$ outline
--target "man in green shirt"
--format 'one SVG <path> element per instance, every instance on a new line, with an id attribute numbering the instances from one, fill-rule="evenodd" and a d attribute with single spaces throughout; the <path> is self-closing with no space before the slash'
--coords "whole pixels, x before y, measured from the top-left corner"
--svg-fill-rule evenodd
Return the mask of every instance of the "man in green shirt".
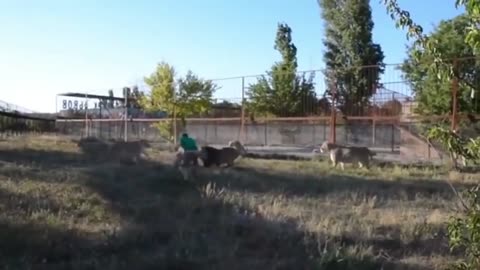
<path id="1" fill-rule="evenodd" d="M 187 133 L 183 133 L 181 138 L 180 141 L 180 145 L 184 150 L 185 151 L 198 151 L 198 148 L 196 142 L 193 138 L 189 137 Z"/>
<path id="2" fill-rule="evenodd" d="M 187 133 L 183 133 L 181 138 L 180 141 L 180 145 L 183 149 L 184 150 L 183 161 L 183 165 L 190 165 L 192 162 L 194 166 L 198 166 L 198 148 L 196 142 L 193 138 L 189 137 Z"/>

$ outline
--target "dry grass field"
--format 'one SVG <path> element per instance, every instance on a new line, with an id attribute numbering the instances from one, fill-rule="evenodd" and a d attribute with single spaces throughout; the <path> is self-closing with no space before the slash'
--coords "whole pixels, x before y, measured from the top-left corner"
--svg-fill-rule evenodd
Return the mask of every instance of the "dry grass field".
<path id="1" fill-rule="evenodd" d="M 75 144 L 65 139 L 48 137 L 8 139 L 0 142 L 0 261 L 3 269 L 140 269 L 250 269 L 437 269 L 459 257 L 449 252 L 445 223 L 450 215 L 456 215 L 458 204 L 446 180 L 450 180 L 459 190 L 469 187 L 479 175 L 453 173 L 441 168 L 410 168 L 391 166 L 373 166 L 370 171 L 348 167 L 345 171 L 331 169 L 325 161 L 284 161 L 249 159 L 239 160 L 235 168 L 207 170 L 203 167 L 196 181 L 184 181 L 179 173 L 170 166 L 174 154 L 149 148 L 150 159 L 135 165 L 123 165 L 84 155 Z"/>

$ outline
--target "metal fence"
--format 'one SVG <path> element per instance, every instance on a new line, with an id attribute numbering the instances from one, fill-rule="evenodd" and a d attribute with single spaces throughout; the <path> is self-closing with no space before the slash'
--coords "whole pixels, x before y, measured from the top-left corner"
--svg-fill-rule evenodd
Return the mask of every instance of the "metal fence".
<path id="1" fill-rule="evenodd" d="M 39 114 L 25 108 L 20 107 L 6 102 L 0 101 L 0 137 L 5 137 L 23 134 L 28 133 L 51 133 L 55 132 L 55 119 L 43 117 Z"/>
<path id="2" fill-rule="evenodd" d="M 55 119 L 48 119 L 29 115 L 25 115 L 13 113 L 4 112 L 0 111 L 0 137 L 5 137 L 18 135 L 30 133 L 51 133 L 55 132 L 55 128 L 56 124 Z"/>
<path id="3" fill-rule="evenodd" d="M 251 93 L 253 86 L 262 75 L 213 80 L 220 88 L 215 95 L 229 98 L 220 99 L 207 116 L 186 118 L 186 126 L 166 118 L 83 119 L 57 120 L 57 128 L 60 133 L 79 136 L 92 136 L 108 139 L 144 139 L 161 141 L 165 140 L 154 124 L 169 121 L 177 124 L 172 127 L 177 138 L 180 132 L 187 131 L 202 144 L 225 144 L 232 139 L 238 139 L 248 146 L 287 146 L 301 148 L 307 151 L 326 140 L 349 145 L 361 145 L 373 148 L 378 152 L 396 156 L 399 160 L 442 160 L 444 157 L 441 149 L 428 143 L 423 136 L 425 129 L 432 125 L 442 123 L 463 131 L 473 133 L 478 132 L 476 121 L 480 108 L 479 96 L 476 92 L 479 85 L 476 59 L 452 59 L 451 64 L 454 75 L 448 79 L 435 76 L 426 76 L 426 71 L 420 77 L 407 76 L 401 69 L 401 65 L 387 65 L 382 68 L 384 73 L 379 75 L 377 66 L 359 67 L 338 71 L 308 71 L 297 74 L 298 78 L 314 73 L 314 99 L 310 92 L 300 93 L 297 97 L 296 111 L 291 110 L 289 100 L 282 104 L 282 100 L 275 96 L 278 86 L 270 84 L 268 103 L 285 107 L 276 114 L 254 110 Z M 228 100 L 224 104 L 235 104 L 228 109 L 218 105 L 223 100 Z M 426 70 L 430 66 L 422 62 Z"/>

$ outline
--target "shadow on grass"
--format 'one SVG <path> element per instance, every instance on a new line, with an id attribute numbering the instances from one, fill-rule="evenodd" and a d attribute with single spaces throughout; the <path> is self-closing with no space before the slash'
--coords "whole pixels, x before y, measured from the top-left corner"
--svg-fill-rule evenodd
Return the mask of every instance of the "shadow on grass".
<path id="1" fill-rule="evenodd" d="M 414 164 L 404 164 L 392 162 L 375 160 L 374 164 L 378 167 L 383 168 L 393 168 L 397 167 L 403 169 L 427 169 L 446 172 L 449 170 L 453 170 L 455 169 L 450 167 L 452 166 L 447 164 L 443 165 L 437 165 L 426 162 L 422 163 L 422 162 Z M 468 165 L 468 166 L 457 168 L 458 172 L 465 173 L 471 173 L 471 174 L 480 172 L 480 165 Z"/>
<path id="2" fill-rule="evenodd" d="M 412 255 L 426 257 L 448 255 L 461 255 L 462 251 L 458 250 L 451 254 L 448 244 L 446 232 L 446 227 L 438 224 L 434 225 L 430 224 L 418 229 L 418 234 L 410 240 L 394 239 L 387 237 L 380 237 L 366 238 L 359 235 L 344 235 L 340 237 L 335 237 L 331 240 L 346 246 L 354 246 L 361 243 L 367 246 L 373 247 L 376 252 L 383 252 L 394 258 L 404 258 Z M 377 230 L 383 230 L 386 232 L 394 233 L 400 231 L 399 226 L 388 225 L 390 226 L 380 226 Z M 425 232 L 421 233 L 423 230 L 435 233 L 429 235 Z M 421 227 L 417 223 L 415 226 Z"/>
<path id="3" fill-rule="evenodd" d="M 416 163 L 406 164 L 401 163 L 374 159 L 373 163 L 372 161 L 373 166 L 375 166 L 380 168 L 391 169 L 396 168 L 407 169 L 427 169 L 439 171 L 446 171 L 446 166 L 441 165 L 437 165 L 425 162 L 425 163 L 420 162 Z"/>
<path id="4" fill-rule="evenodd" d="M 37 165 L 47 169 L 60 168 L 66 166 L 81 166 L 86 164 L 90 162 L 82 155 L 77 153 L 72 153 L 60 151 L 54 151 L 42 150 L 30 149 L 10 149 L 6 150 L 0 149 L 0 162 L 5 162 L 24 165 Z"/>
<path id="5" fill-rule="evenodd" d="M 372 178 L 368 179 L 362 177 L 332 173 L 320 176 L 302 175 L 291 173 L 285 173 L 279 174 L 273 171 L 262 170 L 258 170 L 242 167 L 231 168 L 232 171 L 222 174 L 209 176 L 208 178 L 219 186 L 224 186 L 234 190 L 261 193 L 280 193 L 289 196 L 303 196 L 318 197 L 332 194 L 336 194 L 340 196 L 350 193 L 356 193 L 371 197 L 375 196 L 379 199 L 400 200 L 414 200 L 419 196 L 427 198 L 436 198 L 448 200 L 454 199 L 455 195 L 447 182 L 442 180 L 398 178 L 395 180 L 385 180 Z M 473 186 L 473 184 L 453 184 L 456 189 L 460 190 L 468 188 Z"/>
<path id="6" fill-rule="evenodd" d="M 247 269 L 348 269 L 377 269 L 390 264 L 384 260 L 370 256 L 358 257 L 353 254 L 338 252 L 339 246 L 332 246 L 323 253 L 318 250 L 318 237 L 307 241 L 305 233 L 297 230 L 292 222 L 272 222 L 247 209 L 242 209 L 217 199 L 214 190 L 210 191 L 208 196 L 189 183 L 178 184 L 176 188 L 163 190 L 167 185 L 151 184 L 148 178 L 136 183 L 127 184 L 128 176 L 121 176 L 90 180 L 103 183 L 92 186 L 110 202 L 111 210 L 120 213 L 125 223 L 119 232 L 109 231 L 102 234 L 74 229 L 68 229 L 64 226 L 44 220 L 35 220 L 21 221 L 18 216 L 30 216 L 23 211 L 32 212 L 50 211 L 53 215 L 63 207 L 45 197 L 38 204 L 39 198 L 22 197 L 2 191 L 0 195 L 0 202 L 7 208 L 0 221 L 0 257 L 3 266 L 18 269 Z M 131 195 L 126 191 L 119 195 L 109 188 L 117 181 L 126 185 L 125 189 L 130 189 Z M 145 201 L 156 193 L 154 203 Z M 15 217 L 5 214 L 17 212 Z"/>
<path id="7" fill-rule="evenodd" d="M 144 161 L 134 166 L 123 166 L 115 164 L 97 164 L 80 154 L 26 150 L 0 150 L 0 160 L 27 165 L 36 164 L 38 168 L 19 168 L 24 172 L 15 174 L 11 165 L 7 173 L 0 166 L 0 176 L 20 177 L 47 182 L 77 182 L 93 190 L 106 200 L 111 211 L 119 214 L 124 222 L 119 232 L 111 230 L 102 234 L 65 228 L 47 221 L 26 223 L 4 214 L 0 223 L 0 252 L 9 266 L 21 269 L 31 265 L 35 269 L 244 269 L 378 269 L 408 269 L 408 265 L 390 262 L 373 254 L 366 256 L 341 250 L 339 246 L 350 247 L 361 245 L 373 246 L 375 250 L 389 249 L 391 253 L 404 251 L 414 247 L 395 242 L 384 242 L 374 239 L 342 238 L 324 250 L 319 248 L 330 237 L 326 235 L 310 235 L 299 229 L 294 221 L 270 221 L 251 209 L 244 209 L 223 201 L 218 188 L 224 187 L 255 192 L 275 192 L 300 196 L 321 196 L 329 193 L 353 190 L 379 196 L 388 192 L 390 196 L 399 190 L 426 195 L 438 194 L 446 197 L 449 193 L 439 181 L 408 181 L 390 182 L 349 177 L 330 179 L 302 178 L 248 170 L 226 177 L 211 175 L 203 178 L 197 183 L 183 182 L 179 174 L 171 166 Z M 1 202 L 7 210 L 3 213 L 15 213 L 29 217 L 31 212 L 22 212 L 17 209 L 34 209 L 38 212 L 44 211 L 59 212 L 66 208 L 46 197 L 41 199 L 24 197 L 4 191 L 0 193 Z M 64 167 L 71 169 L 78 164 L 88 177 L 84 179 L 58 179 L 39 173 L 43 170 Z M 216 187 L 204 187 L 206 182 L 214 182 Z"/>

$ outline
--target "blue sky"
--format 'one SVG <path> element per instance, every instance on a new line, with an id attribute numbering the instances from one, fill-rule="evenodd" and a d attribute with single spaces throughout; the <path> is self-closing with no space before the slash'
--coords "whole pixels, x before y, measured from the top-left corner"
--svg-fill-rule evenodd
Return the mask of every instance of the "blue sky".
<path id="1" fill-rule="evenodd" d="M 116 0 L 36 0 L 0 0 L 0 82 L 2 86 L 0 100 L 5 101 L 37 111 L 52 112 L 56 110 L 56 94 L 63 92 L 83 92 L 105 94 L 113 88 L 116 95 L 121 95 L 121 87 L 140 82 L 144 76 L 152 72 L 159 61 L 166 61 L 175 66 L 180 75 L 190 69 L 203 78 L 211 79 L 264 73 L 280 56 L 273 48 L 277 22 L 287 22 L 293 30 L 293 40 L 298 49 L 299 69 L 303 70 L 323 68 L 323 24 L 316 0 L 263 0 L 253 1 L 203 0 L 140 0 L 136 1 Z M 386 13 L 384 6 L 377 0 L 371 0 L 375 26 L 373 36 L 375 41 L 381 44 L 386 56 L 385 63 L 400 63 L 404 57 L 406 40 L 404 31 L 396 29 L 394 23 Z M 423 0 L 419 1 L 398 0 L 427 31 L 442 19 L 452 18 L 462 12 L 454 8 L 454 1 Z M 241 97 L 241 79 L 217 81 L 222 88 L 217 93 L 217 97 L 233 99 Z M 384 77 L 384 82 L 392 82 L 401 80 L 399 72 L 389 66 Z M 392 90 L 404 92 L 405 85 L 392 83 Z M 318 78 L 318 92 L 322 91 L 322 79 Z M 254 78 L 248 78 L 246 83 L 254 82 Z"/>

